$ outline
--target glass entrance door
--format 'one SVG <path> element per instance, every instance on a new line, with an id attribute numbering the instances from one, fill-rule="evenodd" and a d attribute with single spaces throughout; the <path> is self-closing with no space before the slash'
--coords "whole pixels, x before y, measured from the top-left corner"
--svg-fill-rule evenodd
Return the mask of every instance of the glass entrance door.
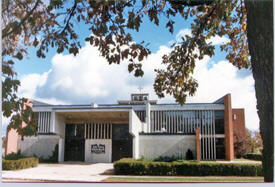
<path id="1" fill-rule="evenodd" d="M 84 128 L 84 124 L 66 124 L 65 131 L 65 145 L 64 160 L 67 161 L 84 161 L 85 159 L 85 147 Z"/>
<path id="2" fill-rule="evenodd" d="M 128 158 L 132 157 L 132 137 L 129 132 L 129 125 L 127 124 L 113 124 L 112 127 L 112 162 L 113 162 L 122 158 Z"/>

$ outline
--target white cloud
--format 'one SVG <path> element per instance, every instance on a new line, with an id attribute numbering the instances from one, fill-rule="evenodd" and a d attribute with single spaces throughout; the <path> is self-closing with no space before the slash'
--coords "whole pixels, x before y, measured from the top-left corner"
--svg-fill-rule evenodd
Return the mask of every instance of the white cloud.
<path id="1" fill-rule="evenodd" d="M 196 67 L 194 72 L 194 76 L 197 80 L 199 84 L 197 91 L 194 97 L 188 97 L 187 102 L 212 102 L 227 94 L 227 93 L 231 93 L 232 107 L 235 108 L 245 108 L 245 118 L 246 126 L 251 129 L 255 130 L 259 128 L 259 121 L 256 108 L 256 102 L 254 86 L 254 80 L 252 75 L 247 76 L 242 78 L 237 75 L 238 69 L 231 64 L 226 61 L 221 61 L 215 64 L 209 70 L 207 67 L 207 61 L 209 64 L 210 58 L 206 56 L 201 62 L 196 63 Z"/>
<path id="2" fill-rule="evenodd" d="M 44 85 L 48 77 L 48 75 L 51 70 L 48 72 L 46 72 L 41 75 L 39 74 L 31 74 L 25 75 L 21 78 L 20 83 L 21 81 L 21 86 L 19 88 L 19 96 L 29 98 L 33 98 L 35 95 L 36 89 L 39 85 L 40 86 Z"/>
<path id="3" fill-rule="evenodd" d="M 191 31 L 190 29 L 183 29 L 181 30 L 177 33 L 176 38 L 177 43 L 181 41 L 183 36 L 184 37 L 186 36 L 184 35 L 192 36 Z"/>
<path id="4" fill-rule="evenodd" d="M 212 45 L 216 45 L 225 44 L 229 42 L 230 40 L 226 37 L 225 36 L 221 37 L 217 35 L 216 36 L 209 38 L 211 39 L 206 40 L 207 43 L 210 43 L 211 41 Z"/>
<path id="5" fill-rule="evenodd" d="M 149 92 L 152 98 L 156 99 L 152 85 L 155 75 L 154 68 L 161 66 L 161 62 L 162 56 L 170 51 L 169 47 L 163 46 L 160 47 L 158 52 L 150 55 L 143 63 L 143 68 L 145 75 L 141 78 L 136 78 L 131 74 L 128 73 L 128 63 L 122 61 L 121 65 L 109 65 L 105 58 L 101 57 L 96 49 L 88 44 L 80 50 L 80 54 L 75 57 L 72 55 L 66 55 L 58 54 L 53 57 L 51 70 L 41 75 L 37 74 L 31 74 L 23 76 L 21 80 L 21 87 L 19 91 L 20 95 L 26 97 L 35 99 L 53 104 L 76 103 L 88 103 L 92 102 L 103 103 L 113 103 L 117 100 L 129 98 L 131 92 L 138 92 L 137 87 L 142 86 L 144 92 Z"/>
<path id="6" fill-rule="evenodd" d="M 176 42 L 176 43 L 180 43 L 182 41 L 182 37 L 185 37 L 185 35 L 192 36 L 191 30 L 186 28 L 185 29 L 181 29 L 176 35 L 175 40 L 172 40 L 167 43 L 170 45 L 171 45 Z M 214 35 L 216 36 L 209 38 L 211 39 L 206 40 L 207 43 L 212 43 L 212 45 L 219 45 L 224 44 L 230 41 L 227 37 L 223 36 L 224 37 L 221 37 L 217 35 Z"/>
<path id="7" fill-rule="evenodd" d="M 22 84 L 20 94 L 45 102 L 53 104 L 71 104 L 69 103 L 79 104 L 83 103 L 85 104 L 94 102 L 99 103 L 116 103 L 117 100 L 129 99 L 131 93 L 138 92 L 138 86 L 143 86 L 143 92 L 150 93 L 150 99 L 157 99 L 153 89 L 153 84 L 155 77 L 154 69 L 157 67 L 163 67 L 161 63 L 163 55 L 168 53 L 171 49 L 165 46 L 161 46 L 157 52 L 150 55 L 143 63 L 143 67 L 145 74 L 142 78 L 136 78 L 128 72 L 127 62 L 123 62 L 119 65 L 109 65 L 105 59 L 99 55 L 98 50 L 88 44 L 82 48 L 77 56 L 57 54 L 53 57 L 51 70 L 41 75 L 37 74 L 32 74 L 26 75 L 21 79 Z M 251 129 L 257 129 L 259 121 L 256 111 L 256 103 L 253 79 L 251 75 L 244 77 L 237 76 L 238 69 L 226 61 L 221 61 L 217 63 L 211 62 L 209 57 L 206 57 L 202 60 L 197 62 L 194 76 L 198 81 L 199 87 L 195 96 L 187 99 L 188 102 L 212 102 L 218 99 L 228 93 L 232 93 L 232 103 L 233 107 L 241 108 L 245 108 L 246 126 Z M 173 102 L 174 100 L 170 95 L 163 99 L 158 102 Z M 189 29 L 184 29 L 179 32 L 177 37 L 190 33 Z M 206 66 L 210 63 L 212 63 L 211 69 Z"/>

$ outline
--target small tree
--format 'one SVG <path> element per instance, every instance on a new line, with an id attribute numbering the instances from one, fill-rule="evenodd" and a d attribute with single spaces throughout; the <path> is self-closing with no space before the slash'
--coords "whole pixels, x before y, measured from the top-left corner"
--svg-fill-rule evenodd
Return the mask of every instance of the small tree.
<path id="1" fill-rule="evenodd" d="M 248 150 L 246 144 L 246 137 L 242 135 L 243 134 L 239 131 L 235 129 L 234 130 L 234 134 L 233 132 L 234 138 L 234 146 L 235 156 L 236 158 L 240 158 L 244 156 L 244 155 L 248 153 Z"/>
<path id="2" fill-rule="evenodd" d="M 255 145 L 255 147 L 254 151 L 257 153 L 262 153 L 263 145 L 262 137 L 261 136 L 259 131 L 254 131 L 254 135 L 253 137 Z"/>
<path id="3" fill-rule="evenodd" d="M 259 131 L 252 131 L 246 128 L 245 131 L 245 136 L 239 131 L 235 129 L 234 130 L 234 146 L 235 154 L 236 158 L 240 158 L 244 156 L 248 153 L 261 153 L 263 146 L 262 139 L 260 134 Z"/>
<path id="4" fill-rule="evenodd" d="M 193 160 L 194 158 L 193 152 L 189 149 L 188 149 L 186 153 L 186 160 Z"/>

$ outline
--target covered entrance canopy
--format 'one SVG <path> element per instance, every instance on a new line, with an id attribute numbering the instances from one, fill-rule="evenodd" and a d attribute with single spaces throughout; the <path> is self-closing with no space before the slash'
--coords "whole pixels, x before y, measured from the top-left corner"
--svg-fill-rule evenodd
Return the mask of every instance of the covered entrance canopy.
<path id="1" fill-rule="evenodd" d="M 86 123 L 90 122 L 95 123 L 110 123 L 114 124 L 129 123 L 129 111 L 112 111 L 99 110 L 95 111 L 75 111 L 61 112 L 57 112 L 57 114 L 63 117 L 64 117 L 65 123 Z"/>
<path id="2" fill-rule="evenodd" d="M 64 161 L 76 161 L 99 162 L 110 162 L 118 160 L 125 157 L 133 157 L 133 142 L 132 136 L 129 131 L 129 127 L 132 109 L 97 109 L 82 111 L 73 110 L 63 111 L 56 111 L 57 119 L 62 119 L 65 129 Z"/>

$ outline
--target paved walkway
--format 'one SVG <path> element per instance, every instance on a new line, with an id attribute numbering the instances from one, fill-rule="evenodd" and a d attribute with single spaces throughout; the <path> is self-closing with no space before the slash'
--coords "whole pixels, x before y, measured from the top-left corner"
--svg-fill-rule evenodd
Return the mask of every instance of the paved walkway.
<path id="1" fill-rule="evenodd" d="M 39 164 L 38 167 L 12 171 L 2 171 L 2 182 L 8 181 L 7 182 L 19 180 L 18 181 L 26 180 L 33 181 L 57 181 L 78 182 L 98 182 L 110 176 L 107 175 L 99 175 L 113 169 L 113 163 L 98 163 L 94 164 L 90 163 L 83 163 L 72 162 L 74 163 L 64 162 L 66 163 L 54 164 Z"/>

